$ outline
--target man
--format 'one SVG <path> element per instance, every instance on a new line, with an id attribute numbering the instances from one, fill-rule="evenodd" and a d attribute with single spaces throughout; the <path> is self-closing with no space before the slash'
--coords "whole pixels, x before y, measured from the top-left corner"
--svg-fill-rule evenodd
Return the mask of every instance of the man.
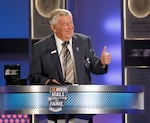
<path id="1" fill-rule="evenodd" d="M 74 33 L 74 26 L 71 12 L 67 10 L 63 9 L 55 9 L 57 10 L 53 10 L 50 14 L 49 23 L 50 21 L 50 27 L 53 32 L 54 33 L 50 35 L 41 40 L 33 45 L 32 49 L 32 53 L 29 79 L 32 85 L 33 84 L 43 84 L 47 85 L 54 84 L 61 85 L 66 83 L 77 84 L 91 84 L 91 78 L 90 74 L 91 72 L 95 74 L 102 74 L 107 72 L 108 66 L 106 66 L 110 63 L 111 59 L 111 58 L 110 54 L 106 51 L 106 45 L 103 49 L 100 58 L 96 57 L 94 50 L 92 48 L 90 41 L 90 37 L 87 36 L 82 34 Z M 64 63 L 65 59 L 70 59 L 72 60 L 68 64 L 71 64 L 71 67 L 69 67 L 69 72 L 67 72 L 67 64 L 68 63 Z M 65 50 L 68 49 L 69 51 L 65 57 L 63 51 Z M 67 77 L 69 73 L 70 74 L 69 77 Z"/>

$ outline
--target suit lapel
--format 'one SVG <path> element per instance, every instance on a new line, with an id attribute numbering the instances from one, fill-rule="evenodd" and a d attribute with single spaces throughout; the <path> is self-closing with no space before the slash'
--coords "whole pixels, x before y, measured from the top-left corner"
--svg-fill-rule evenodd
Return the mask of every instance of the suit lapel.
<path id="1" fill-rule="evenodd" d="M 55 39 L 53 34 L 50 38 L 51 38 L 49 42 L 50 42 L 50 45 L 47 45 L 51 47 L 50 48 L 51 57 L 54 62 L 53 66 L 54 64 L 53 68 L 54 66 L 54 70 L 55 68 L 58 73 L 58 75 L 61 79 L 62 81 L 63 79 L 63 75 L 60 61 L 58 51 L 57 49 Z"/>
<path id="2" fill-rule="evenodd" d="M 75 64 L 76 69 L 77 81 L 81 80 L 80 79 L 80 75 L 79 71 L 81 71 L 82 65 L 81 60 L 82 62 L 82 58 L 81 54 L 82 50 L 81 48 L 82 48 L 80 43 L 79 45 L 79 41 L 78 41 L 76 36 L 74 34 L 73 38 L 72 42 L 73 40 L 73 49 Z"/>

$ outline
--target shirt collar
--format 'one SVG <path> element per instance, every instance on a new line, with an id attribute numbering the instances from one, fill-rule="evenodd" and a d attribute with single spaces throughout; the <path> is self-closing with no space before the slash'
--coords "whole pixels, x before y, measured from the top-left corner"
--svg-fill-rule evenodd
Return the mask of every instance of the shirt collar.
<path id="1" fill-rule="evenodd" d="M 62 47 L 62 43 L 64 43 L 64 41 L 63 41 L 59 38 L 58 37 L 55 33 L 54 35 L 56 42 L 57 49 L 59 54 L 60 54 Z M 69 44 L 68 45 L 69 47 L 72 46 L 72 38 L 69 40 Z"/>

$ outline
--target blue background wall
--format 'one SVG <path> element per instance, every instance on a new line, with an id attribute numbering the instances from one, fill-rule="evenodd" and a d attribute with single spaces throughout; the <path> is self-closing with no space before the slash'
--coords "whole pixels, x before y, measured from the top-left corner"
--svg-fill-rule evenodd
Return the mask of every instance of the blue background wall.
<path id="1" fill-rule="evenodd" d="M 29 66 L 29 48 L 30 40 L 29 42 L 30 32 L 30 19 L 29 12 L 30 8 L 29 4 L 29 0 L 1 0 L 0 9 L 0 17 L 1 15 L 0 24 L 0 81 L 0 85 L 5 85 L 4 74 L 4 64 L 20 64 L 21 68 L 21 78 L 27 78 L 28 74 Z"/>
<path id="2" fill-rule="evenodd" d="M 112 61 L 110 67 L 109 65 L 109 70 L 108 74 L 99 76 L 93 76 L 93 83 L 96 84 L 121 84 L 122 77 L 121 76 L 121 0 L 114 0 L 110 2 L 109 0 L 93 0 L 95 1 L 87 0 L 70 0 L 68 8 L 72 11 L 74 17 L 75 27 L 76 32 L 80 32 L 88 35 L 91 36 L 93 46 L 98 56 L 100 56 L 102 49 L 104 45 L 107 45 L 108 49 L 112 56 Z"/>
<path id="3" fill-rule="evenodd" d="M 92 75 L 93 79 L 93 84 L 105 84 L 122 85 L 122 71 L 121 62 L 122 64 L 121 57 L 122 59 L 121 52 L 121 0 L 112 0 L 114 1 L 106 0 L 68 0 L 68 4 L 67 7 L 73 14 L 75 26 L 75 31 L 91 36 L 92 40 L 92 44 L 98 56 L 100 56 L 103 46 L 107 44 L 108 50 L 111 54 L 112 58 L 112 62 L 109 66 L 109 71 L 107 74 L 99 76 Z M 25 47 L 24 43 L 28 44 L 28 48 L 26 48 L 27 52 L 20 52 L 21 50 L 17 52 L 4 52 L 4 50 L 0 50 L 0 80 L 1 78 L 0 86 L 5 85 L 5 81 L 3 77 L 4 76 L 3 67 L 4 64 L 21 64 L 21 78 L 27 78 L 28 74 L 30 57 L 30 43 L 31 45 L 30 36 L 30 11 L 29 0 L 2 0 L 0 6 L 0 14 L 1 18 L 0 23 L 0 48 L 3 48 L 3 43 L 7 41 L 4 39 L 9 39 L 7 46 L 11 45 L 11 47 L 15 47 L 15 49 L 21 49 Z M 108 114 L 106 115 L 96 115 L 94 118 L 95 123 L 101 123 L 99 122 L 106 123 L 122 123 L 122 114 Z M 12 42 L 15 40 L 22 42 L 22 40 L 23 44 L 16 45 Z M 9 42 L 13 39 L 11 44 Z M 4 46 L 5 50 L 8 48 Z M 8 50 L 9 51 L 9 47 Z"/>

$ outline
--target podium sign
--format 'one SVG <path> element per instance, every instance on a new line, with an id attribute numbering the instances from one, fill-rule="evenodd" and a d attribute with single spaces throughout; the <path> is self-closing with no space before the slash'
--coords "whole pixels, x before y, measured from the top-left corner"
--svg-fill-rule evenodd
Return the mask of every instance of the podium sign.
<path id="1" fill-rule="evenodd" d="M 64 106 L 67 99 L 67 96 L 69 87 L 68 86 L 64 86 L 60 87 L 62 86 L 59 86 L 55 87 L 50 87 L 50 94 L 48 98 L 49 104 L 49 110 L 53 112 L 58 112 L 62 111 L 62 109 Z"/>
<path id="2" fill-rule="evenodd" d="M 63 86 L 44 86 L 46 85 L 40 86 L 41 85 L 37 86 L 8 86 L 0 87 L 0 101 L 1 99 L 0 108 L 0 113 L 9 113 L 42 114 L 94 114 L 117 113 L 130 113 L 143 112 L 144 110 L 144 87 L 142 86 L 111 86 L 97 85 L 93 85 Z"/>

